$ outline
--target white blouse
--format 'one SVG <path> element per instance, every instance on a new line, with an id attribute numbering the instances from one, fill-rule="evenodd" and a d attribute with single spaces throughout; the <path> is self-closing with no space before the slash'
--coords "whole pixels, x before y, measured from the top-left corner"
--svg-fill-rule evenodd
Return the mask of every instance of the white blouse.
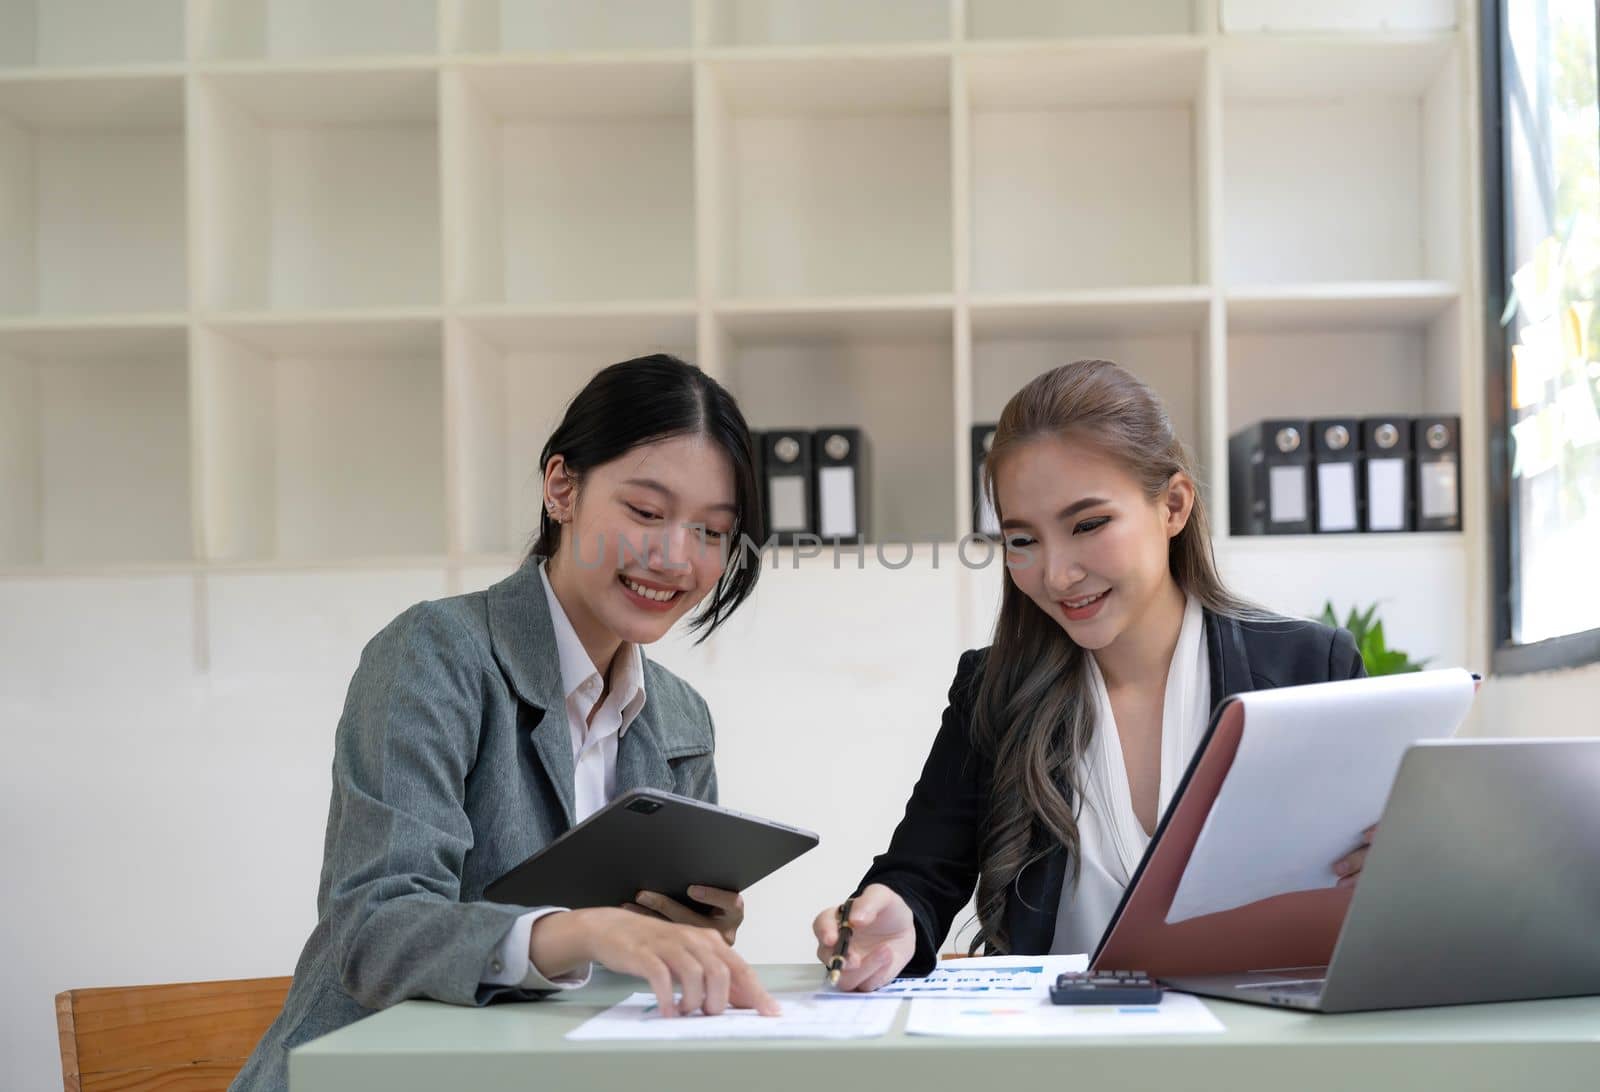
<path id="1" fill-rule="evenodd" d="M 1093 953 L 1150 841 L 1134 812 L 1116 724 L 1102 672 L 1092 653 L 1087 666 L 1099 718 L 1079 777 L 1084 789 L 1077 815 L 1081 848 L 1081 871 L 1075 884 L 1070 866 L 1063 883 L 1051 952 L 1063 954 Z M 1157 815 L 1165 811 L 1208 724 L 1210 713 L 1209 660 L 1204 637 L 1204 619 L 1200 602 L 1191 596 L 1187 601 L 1179 636 L 1166 681 L 1161 730 L 1161 764 Z"/>

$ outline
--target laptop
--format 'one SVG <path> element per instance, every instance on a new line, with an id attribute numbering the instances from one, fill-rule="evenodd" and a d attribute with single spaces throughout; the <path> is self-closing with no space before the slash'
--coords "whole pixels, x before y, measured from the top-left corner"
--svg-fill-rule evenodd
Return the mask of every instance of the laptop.
<path id="1" fill-rule="evenodd" d="M 1161 977 L 1174 990 L 1234 1001 L 1329 1013 L 1600 994 L 1600 738 L 1511 740 L 1440 740 L 1415 743 L 1405 754 L 1327 966 L 1270 968 L 1238 974 Z"/>

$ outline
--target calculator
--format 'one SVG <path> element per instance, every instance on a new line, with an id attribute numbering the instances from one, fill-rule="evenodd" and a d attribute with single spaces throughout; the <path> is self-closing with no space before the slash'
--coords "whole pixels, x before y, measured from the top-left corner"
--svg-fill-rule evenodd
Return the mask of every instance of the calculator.
<path id="1" fill-rule="evenodd" d="M 1052 1002 L 1059 1005 L 1132 1005 L 1159 1004 L 1163 993 L 1163 987 L 1143 972 L 1129 971 L 1086 971 L 1061 973 L 1050 990 Z"/>

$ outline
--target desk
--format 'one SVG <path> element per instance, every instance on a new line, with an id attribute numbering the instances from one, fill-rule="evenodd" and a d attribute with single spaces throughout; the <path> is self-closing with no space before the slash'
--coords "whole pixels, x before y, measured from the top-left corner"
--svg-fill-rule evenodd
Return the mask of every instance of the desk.
<path id="1" fill-rule="evenodd" d="M 635 1089 L 644 1092 L 748 1088 L 755 1092 L 813 1092 L 865 1087 L 880 1092 L 919 1092 L 923 1089 L 1030 1090 L 1214 1089 L 1313 1092 L 1354 1089 L 1571 1090 L 1600 1088 L 1600 997 L 1325 1016 L 1213 1001 L 1209 1005 L 1227 1028 L 1226 1034 L 1136 1039 L 1006 1041 L 929 1039 L 903 1035 L 905 1005 L 891 1034 L 877 1040 L 756 1042 L 568 1043 L 562 1035 L 640 987 L 639 981 L 598 973 L 589 987 L 551 1000 L 474 1009 L 419 1001 L 404 1003 L 299 1048 L 290 1059 L 291 1092 L 325 1092 L 381 1088 L 391 1092 L 482 1092 L 539 1089 Z M 759 967 L 764 982 L 774 991 L 816 988 L 822 973 L 813 965 Z"/>

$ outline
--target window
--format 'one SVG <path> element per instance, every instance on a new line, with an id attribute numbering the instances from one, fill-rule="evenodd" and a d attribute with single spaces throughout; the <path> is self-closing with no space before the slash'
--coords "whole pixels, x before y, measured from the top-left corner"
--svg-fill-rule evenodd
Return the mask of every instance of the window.
<path id="1" fill-rule="evenodd" d="M 1492 316 L 1487 370 L 1495 579 L 1495 671 L 1535 670 L 1600 659 L 1600 116 L 1597 112 L 1597 6 L 1594 0 L 1501 0 L 1484 5 L 1484 88 L 1489 299 L 1497 314 Z"/>

